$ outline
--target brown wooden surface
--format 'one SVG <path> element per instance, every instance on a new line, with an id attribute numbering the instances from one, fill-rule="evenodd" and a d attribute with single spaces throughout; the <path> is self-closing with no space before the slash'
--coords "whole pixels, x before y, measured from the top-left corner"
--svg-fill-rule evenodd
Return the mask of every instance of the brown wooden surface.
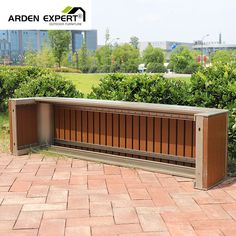
<path id="1" fill-rule="evenodd" d="M 104 113 L 100 113 L 100 129 L 101 127 L 100 134 L 100 141 L 101 145 L 106 145 L 106 114 Z"/>
<path id="2" fill-rule="evenodd" d="M 133 117 L 131 115 L 127 115 L 126 118 L 126 148 L 131 149 L 133 149 Z M 132 155 L 128 155 L 126 156 L 132 157 Z"/>
<path id="3" fill-rule="evenodd" d="M 70 115 L 70 111 L 69 109 L 65 109 L 65 140 L 70 141 L 71 139 L 70 132 L 71 134 L 71 127 L 70 122 L 71 120 Z"/>
<path id="4" fill-rule="evenodd" d="M 107 116 L 107 134 L 106 136 L 107 140 L 106 145 L 111 146 L 113 145 L 113 118 L 111 113 L 108 113 Z"/>
<path id="5" fill-rule="evenodd" d="M 75 110 L 71 110 L 71 141 L 76 141 L 76 112 Z"/>
<path id="6" fill-rule="evenodd" d="M 88 112 L 86 111 L 82 111 L 82 142 L 83 142 L 87 143 L 88 141 Z"/>
<path id="7" fill-rule="evenodd" d="M 227 146 L 227 139 L 226 135 L 227 123 L 227 118 L 226 114 L 221 114 L 223 115 L 213 116 L 208 118 L 204 118 L 203 144 L 203 187 L 207 189 L 212 186 L 216 184 L 225 177 L 226 173 L 226 162 L 227 158 L 226 154 Z"/>
<path id="8" fill-rule="evenodd" d="M 56 107 L 55 106 L 54 117 L 54 127 L 55 125 L 54 130 L 55 131 L 54 134 L 55 139 L 60 139 L 60 110 Z"/>
<path id="9" fill-rule="evenodd" d="M 140 149 L 139 142 L 139 133 L 140 127 L 139 122 L 139 118 L 138 116 L 134 116 L 133 119 L 133 128 L 134 126 L 133 131 L 133 149 L 138 150 Z"/>
<path id="10" fill-rule="evenodd" d="M 161 151 L 161 119 L 159 118 L 154 118 L 155 120 L 155 125 L 154 134 L 155 142 L 154 146 L 155 150 L 153 150 L 157 153 L 160 153 Z"/>
<path id="11" fill-rule="evenodd" d="M 115 147 L 119 147 L 119 115 L 117 114 L 113 114 L 113 146 Z"/>
<path id="12" fill-rule="evenodd" d="M 92 143 L 94 143 L 93 139 L 94 141 L 94 113 L 92 112 L 88 112 L 88 143 L 94 144 Z"/>
<path id="13" fill-rule="evenodd" d="M 80 111 L 76 111 L 76 139 L 78 142 L 82 142 L 82 112 Z"/>
<path id="14" fill-rule="evenodd" d="M 187 157 L 193 157 L 192 150 L 193 152 L 193 142 L 192 144 L 193 140 L 193 122 L 191 121 L 185 121 L 185 152 L 184 156 Z"/>
<path id="15" fill-rule="evenodd" d="M 22 146 L 29 145 L 37 144 L 38 140 L 37 129 L 37 107 L 36 103 L 31 105 L 20 105 L 16 106 L 17 132 L 17 143 L 18 147 Z"/>
<path id="16" fill-rule="evenodd" d="M 94 112 L 94 144 L 100 144 L 100 114 L 98 112 Z"/>
<path id="17" fill-rule="evenodd" d="M 12 112 L 13 114 L 12 107 L 12 102 L 9 101 L 8 106 L 9 117 L 9 121 L 10 137 L 10 152 L 13 153 L 13 132 L 12 117 Z"/>
<path id="18" fill-rule="evenodd" d="M 154 119 L 155 118 L 149 117 L 147 119 L 147 151 L 149 152 L 153 152 L 154 150 L 154 141 L 153 143 L 154 139 Z"/>
<path id="19" fill-rule="evenodd" d="M 169 140 L 169 120 L 164 118 L 162 120 L 162 149 L 161 149 L 163 154 L 168 154 L 169 150 L 168 152 Z"/>
<path id="20" fill-rule="evenodd" d="M 145 151 L 146 151 L 147 145 L 146 147 L 147 142 L 146 144 L 147 140 L 146 133 L 147 126 L 146 117 L 140 117 L 140 150 Z"/>
<path id="21" fill-rule="evenodd" d="M 125 148 L 126 146 L 125 138 L 126 132 L 126 126 L 125 115 L 120 115 L 120 146 L 121 148 Z"/>
<path id="22" fill-rule="evenodd" d="M 178 131 L 177 140 L 177 155 L 180 156 L 184 156 L 184 121 L 182 120 L 178 120 L 178 126 L 177 133 Z"/>
<path id="23" fill-rule="evenodd" d="M 60 121 L 59 125 L 60 129 L 59 127 L 59 138 L 62 140 L 66 139 L 65 138 L 65 115 L 64 110 L 65 109 L 61 108 L 59 110 L 59 123 Z"/>
<path id="24" fill-rule="evenodd" d="M 170 139 L 169 144 L 169 154 L 172 155 L 176 155 L 177 151 L 177 142 L 176 144 L 177 136 L 177 120 L 173 119 L 170 119 L 170 133 L 169 131 L 170 136 L 169 141 Z"/>

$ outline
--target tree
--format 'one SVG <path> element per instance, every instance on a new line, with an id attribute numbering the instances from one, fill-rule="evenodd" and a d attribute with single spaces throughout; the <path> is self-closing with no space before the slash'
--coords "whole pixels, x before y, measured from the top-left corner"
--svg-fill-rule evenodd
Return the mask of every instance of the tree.
<path id="1" fill-rule="evenodd" d="M 191 74 L 198 70 L 198 68 L 201 66 L 197 63 L 196 56 L 196 52 L 194 52 L 190 51 L 187 47 L 183 46 L 178 46 L 172 53 L 170 59 L 170 64 L 171 69 L 177 73 L 187 73 Z"/>
<path id="2" fill-rule="evenodd" d="M 64 55 L 65 55 L 69 48 L 69 45 L 71 40 L 71 36 L 70 32 L 61 30 L 56 30 L 52 31 L 49 31 L 49 38 L 52 50 L 52 52 L 56 62 L 58 63 L 59 68 L 61 67 L 61 63 Z"/>
<path id="3" fill-rule="evenodd" d="M 130 43 L 134 48 L 138 49 L 139 43 L 139 38 L 135 36 L 132 36 L 130 39 Z"/>
<path id="4" fill-rule="evenodd" d="M 108 45 L 106 45 L 101 47 L 96 50 L 95 55 L 98 64 L 98 68 L 99 72 L 104 73 L 106 73 L 110 72 L 111 62 L 112 48 Z"/>
<path id="5" fill-rule="evenodd" d="M 107 45 L 110 39 L 110 32 L 108 28 L 106 29 L 105 38 L 105 45 Z"/>
<path id="6" fill-rule="evenodd" d="M 87 73 L 89 69 L 89 57 L 87 47 L 85 42 L 83 42 L 81 49 L 78 51 L 79 65 L 80 70 L 84 73 Z"/>
<path id="7" fill-rule="evenodd" d="M 135 48 L 129 44 L 124 44 L 120 46 L 118 46 L 113 49 L 112 56 L 112 72 L 122 72 L 126 73 L 137 72 L 138 66 L 140 62 L 140 57 L 139 50 Z"/>
<path id="8" fill-rule="evenodd" d="M 158 48 L 154 48 L 151 44 L 150 42 L 147 47 L 143 52 L 143 59 L 146 65 L 146 66 L 150 63 L 155 63 L 164 64 L 164 53 L 162 49 Z"/>
<path id="9" fill-rule="evenodd" d="M 236 59 L 236 50 L 218 50 L 220 51 L 216 51 L 212 56 L 212 62 L 215 63 L 221 62 L 224 63 L 228 63 L 232 61 L 235 61 Z"/>

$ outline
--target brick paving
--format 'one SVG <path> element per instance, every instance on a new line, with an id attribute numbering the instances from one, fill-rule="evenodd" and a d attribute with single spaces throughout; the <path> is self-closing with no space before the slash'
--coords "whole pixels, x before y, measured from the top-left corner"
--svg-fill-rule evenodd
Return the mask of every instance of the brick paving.
<path id="1" fill-rule="evenodd" d="M 67 158 L 61 158 L 45 157 L 39 154 L 33 154 L 29 156 L 15 157 L 0 152 L 0 236 L 17 236 L 171 236 L 189 236 L 193 235 L 206 236 L 216 236 L 221 235 L 236 236 L 236 181 L 230 180 L 207 192 L 193 189 L 193 180 L 157 173 L 106 165 Z"/>

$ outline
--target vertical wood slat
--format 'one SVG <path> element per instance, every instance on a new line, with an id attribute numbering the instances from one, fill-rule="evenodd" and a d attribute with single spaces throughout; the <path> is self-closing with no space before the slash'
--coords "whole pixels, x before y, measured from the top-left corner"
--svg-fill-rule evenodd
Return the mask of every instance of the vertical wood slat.
<path id="1" fill-rule="evenodd" d="M 59 127 L 59 139 L 64 140 L 65 138 L 65 121 L 64 110 L 65 109 L 61 108 L 59 110 L 59 123 L 60 121 L 59 125 L 60 129 Z"/>
<path id="2" fill-rule="evenodd" d="M 66 141 L 70 141 L 71 139 L 70 132 L 71 134 L 71 129 L 70 118 L 71 120 L 70 115 L 70 111 L 69 109 L 65 109 L 65 139 Z"/>
<path id="3" fill-rule="evenodd" d="M 71 122 L 70 120 L 71 126 L 71 135 L 70 133 L 71 137 L 71 141 L 75 142 L 76 140 L 76 112 L 75 110 L 71 110 Z"/>
<path id="4" fill-rule="evenodd" d="M 162 135 L 162 149 L 161 149 L 163 154 L 168 154 L 169 150 L 168 152 L 169 140 L 169 123 L 168 119 L 164 118 L 162 120 L 162 133 L 161 131 Z"/>
<path id="5" fill-rule="evenodd" d="M 154 146 L 155 150 L 153 150 L 157 153 L 161 153 L 161 119 L 159 118 L 155 118 L 155 128 L 154 135 L 155 141 L 154 139 L 155 143 Z"/>
<path id="6" fill-rule="evenodd" d="M 146 151 L 147 146 L 145 145 L 147 144 L 146 141 L 147 140 L 146 137 L 146 130 L 147 126 L 146 117 L 140 117 L 140 150 L 142 151 Z"/>
<path id="7" fill-rule="evenodd" d="M 89 143 L 93 144 L 94 142 L 94 116 L 93 112 L 89 112 L 87 113 L 88 119 L 88 143 Z"/>
<path id="8" fill-rule="evenodd" d="M 150 117 L 148 117 L 147 120 L 147 151 L 150 152 L 154 152 L 154 118 Z M 152 160 L 152 158 L 148 158 L 148 160 Z"/>
<path id="9" fill-rule="evenodd" d="M 138 116 L 133 116 L 133 149 L 135 150 L 139 150 L 140 148 L 139 138 L 140 136 L 140 127 L 139 122 L 140 122 L 139 118 L 141 117 Z M 132 156 L 135 158 L 139 158 L 140 157 L 136 155 Z"/>
<path id="10" fill-rule="evenodd" d="M 88 141 L 88 112 L 86 111 L 82 111 L 82 142 L 83 142 L 87 143 Z"/>
<path id="11" fill-rule="evenodd" d="M 104 113 L 100 113 L 100 129 L 101 127 L 100 134 L 100 144 L 102 145 L 106 145 L 106 114 Z"/>
<path id="12" fill-rule="evenodd" d="M 119 147 L 119 115 L 117 114 L 113 114 L 113 146 L 115 147 Z"/>
<path id="13" fill-rule="evenodd" d="M 100 113 L 96 112 L 94 112 L 94 143 L 96 144 L 100 144 L 100 136 L 99 138 L 100 134 Z"/>
<path id="14" fill-rule="evenodd" d="M 177 131 L 176 133 L 177 125 L 177 120 L 173 119 L 170 119 L 170 129 L 169 136 L 170 134 L 169 141 L 169 154 L 172 155 L 176 155 L 177 147 L 177 142 L 176 144 L 177 138 Z"/>
<path id="15" fill-rule="evenodd" d="M 56 106 L 54 114 L 54 126 L 55 124 L 54 131 L 55 131 L 54 136 L 57 140 L 58 139 L 60 138 L 60 119 L 59 121 L 60 115 L 59 110 Z"/>
<path id="16" fill-rule="evenodd" d="M 192 145 L 193 138 L 192 138 L 193 133 L 192 126 L 193 125 L 192 121 L 186 121 L 185 124 L 186 124 L 185 129 L 185 152 L 184 156 L 187 157 L 192 157 L 192 146 L 193 144 Z"/>
<path id="17" fill-rule="evenodd" d="M 126 132 L 126 128 L 125 115 L 120 115 L 120 147 L 122 148 L 126 148 L 126 142 L 125 138 Z"/>
<path id="18" fill-rule="evenodd" d="M 81 142 L 82 142 L 82 112 L 78 110 L 77 112 L 76 110 L 76 141 Z"/>
<path id="19" fill-rule="evenodd" d="M 111 146 L 113 145 L 113 138 L 112 140 L 113 133 L 112 131 L 113 127 L 113 123 L 112 125 L 113 121 L 112 120 L 113 118 L 111 113 L 108 113 L 107 116 L 107 121 L 106 126 L 107 132 L 106 136 L 107 142 L 106 140 L 106 145 Z"/>
<path id="20" fill-rule="evenodd" d="M 184 156 L 184 121 L 182 120 L 178 120 L 178 126 L 177 133 L 178 131 L 177 140 L 177 155 L 180 156 Z"/>
<path id="21" fill-rule="evenodd" d="M 132 149 L 133 147 L 133 136 L 132 138 L 133 134 L 132 136 L 133 128 L 133 119 L 132 115 L 126 115 L 126 148 L 128 149 Z M 131 157 L 133 156 L 128 154 L 128 155 L 126 156 Z"/>

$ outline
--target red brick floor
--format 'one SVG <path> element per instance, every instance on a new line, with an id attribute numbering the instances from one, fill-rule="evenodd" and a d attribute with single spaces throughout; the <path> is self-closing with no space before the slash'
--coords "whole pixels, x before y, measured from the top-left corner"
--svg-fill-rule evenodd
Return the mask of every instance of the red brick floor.
<path id="1" fill-rule="evenodd" d="M 185 236 L 197 235 L 201 236 L 236 235 L 236 181 L 231 180 L 207 192 L 194 189 L 192 180 L 173 176 L 126 168 L 111 166 L 66 158 L 50 158 L 35 154 L 29 156 L 15 157 L 5 154 L 0 154 L 0 236 L 107 236 Z"/>

